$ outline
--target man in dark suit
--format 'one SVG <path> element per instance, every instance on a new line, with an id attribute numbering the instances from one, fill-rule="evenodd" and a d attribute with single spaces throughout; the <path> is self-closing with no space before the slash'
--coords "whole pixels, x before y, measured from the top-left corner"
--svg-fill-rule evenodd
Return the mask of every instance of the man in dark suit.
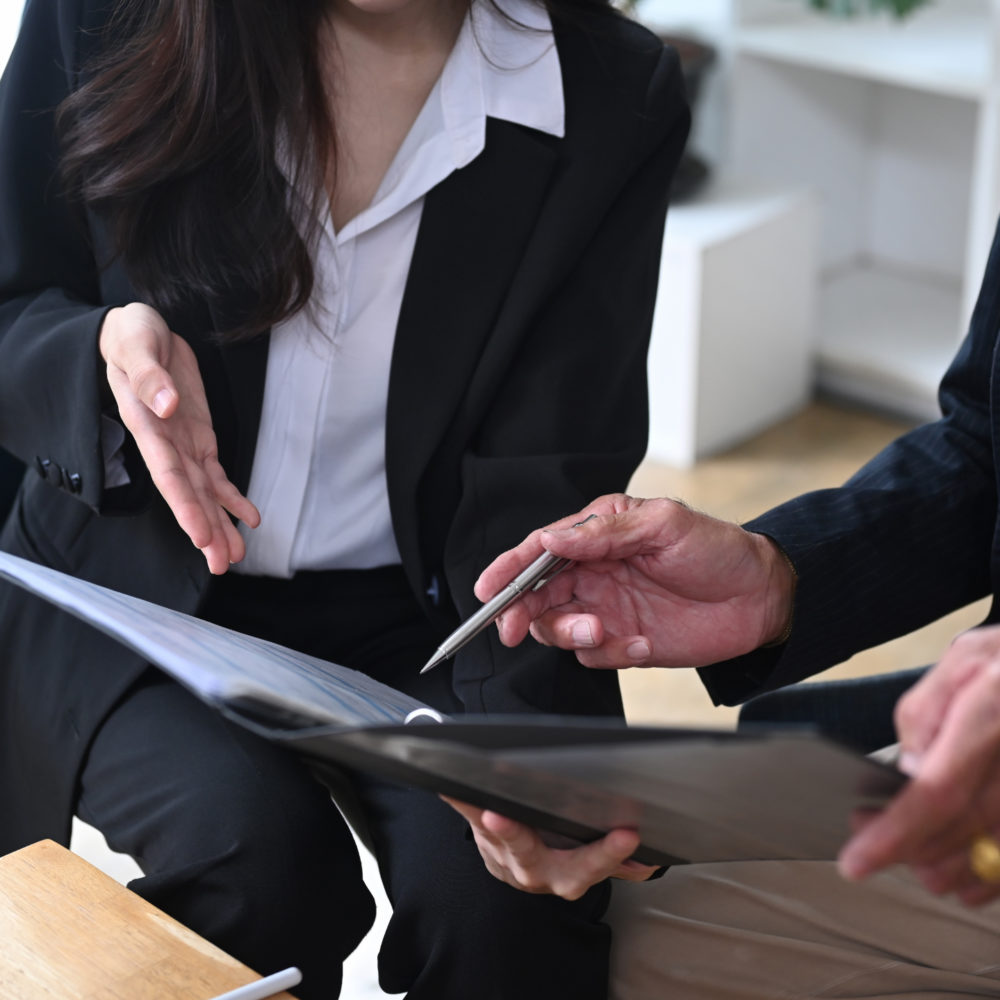
<path id="1" fill-rule="evenodd" d="M 530 634 L 541 643 L 574 651 L 581 664 L 597 670 L 636 666 L 696 666 L 716 702 L 736 703 L 803 678 L 997 590 L 1000 571 L 998 481 L 1000 357 L 1000 236 L 997 232 L 968 336 L 940 386 L 942 417 L 899 438 L 841 487 L 802 495 L 741 526 L 713 519 L 676 501 L 607 496 L 531 535 L 488 567 L 476 585 L 479 598 L 488 599 L 544 549 L 576 562 L 537 593 L 526 594 L 498 622 L 501 641 L 514 646 Z M 677 866 L 653 884 L 618 885 L 609 916 L 615 931 L 611 996 L 619 1000 L 678 995 L 693 1000 L 771 1000 L 776 996 L 863 996 L 878 1000 L 903 996 L 1000 997 L 996 947 L 1000 926 L 1000 629 L 996 602 L 984 625 L 961 636 L 897 705 L 898 764 L 912 779 L 883 812 L 858 817 L 838 862 L 755 861 Z M 548 849 L 536 832 L 503 816 L 457 804 L 470 823 L 489 871 L 515 887 L 574 898 L 608 874 L 637 883 L 654 871 L 628 859 L 639 839 L 634 830 L 615 830 L 601 840 L 573 850 Z"/>
<path id="2" fill-rule="evenodd" d="M 572 650 L 587 667 L 695 666 L 715 701 L 731 704 L 803 679 L 864 649 L 911 631 L 998 589 L 1000 573 L 998 482 L 1000 358 L 1000 236 L 998 230 L 967 336 L 940 387 L 941 418 L 901 436 L 839 488 L 816 491 L 784 503 L 741 527 L 696 512 L 675 501 L 606 497 L 528 538 L 488 567 L 476 587 L 484 600 L 544 548 L 578 564 L 506 611 L 498 627 L 503 643 L 516 644 L 530 632 L 542 643 Z M 895 713 L 904 766 L 914 779 L 882 815 L 869 819 L 844 848 L 839 864 L 844 875 L 858 880 L 895 863 L 908 863 L 934 892 L 952 891 L 971 905 L 1000 896 L 1000 851 L 989 835 L 1000 832 L 1000 630 L 996 603 L 983 626 L 958 638 L 937 665 L 902 699 Z M 496 817 L 470 813 L 495 870 L 515 881 L 553 879 L 569 895 L 611 871 L 634 849 L 634 835 L 617 830 L 614 841 L 589 846 L 574 859 L 544 851 L 528 832 Z M 569 527 L 593 512 L 600 516 L 578 527 Z M 632 862 L 622 873 L 638 875 Z"/>

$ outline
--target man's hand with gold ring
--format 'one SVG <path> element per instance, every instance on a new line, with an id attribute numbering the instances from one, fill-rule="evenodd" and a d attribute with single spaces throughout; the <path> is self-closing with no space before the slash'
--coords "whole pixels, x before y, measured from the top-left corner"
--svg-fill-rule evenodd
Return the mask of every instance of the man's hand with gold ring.
<path id="1" fill-rule="evenodd" d="M 984 831 L 1000 831 L 1000 627 L 990 625 L 959 635 L 941 660 L 900 700 L 896 710 L 896 725 L 902 749 L 899 766 L 912 777 L 902 791 L 880 813 L 857 817 L 856 831 L 840 855 L 840 869 L 847 878 L 860 879 L 895 864 L 907 864 L 927 887 L 937 894 L 954 893 L 966 905 L 980 905 L 1000 897 L 1000 842 Z"/>
<path id="2" fill-rule="evenodd" d="M 1000 885 L 1000 842 L 993 836 L 987 833 L 982 833 L 975 838 L 969 848 L 969 866 L 976 877 L 988 885 Z"/>

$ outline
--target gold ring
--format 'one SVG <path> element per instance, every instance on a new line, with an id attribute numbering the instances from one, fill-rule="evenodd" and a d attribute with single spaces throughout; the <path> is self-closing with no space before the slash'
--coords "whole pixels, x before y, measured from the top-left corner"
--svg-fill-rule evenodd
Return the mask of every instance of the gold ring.
<path id="1" fill-rule="evenodd" d="M 1000 884 L 1000 841 L 988 834 L 980 834 L 972 842 L 969 849 L 969 863 L 974 874 L 983 882 L 989 884 Z"/>

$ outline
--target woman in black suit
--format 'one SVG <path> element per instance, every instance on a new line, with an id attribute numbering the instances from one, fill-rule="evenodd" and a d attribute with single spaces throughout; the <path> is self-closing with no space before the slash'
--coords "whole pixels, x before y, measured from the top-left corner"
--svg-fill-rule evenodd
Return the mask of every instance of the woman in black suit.
<path id="1" fill-rule="evenodd" d="M 4 548 L 82 577 L 357 667 L 449 711 L 619 713 L 614 679 L 579 675 L 571 656 L 540 648 L 514 655 L 486 637 L 419 681 L 417 669 L 444 634 L 476 606 L 471 587 L 481 567 L 525 532 L 600 492 L 623 487 L 645 446 L 645 361 L 667 189 L 688 127 L 676 59 L 647 33 L 597 3 L 511 4 L 508 18 L 487 2 L 337 0 L 311 3 L 30 0 L 0 96 L 0 443 L 30 467 L 1 541 Z M 262 971 L 297 963 L 306 974 L 300 996 L 336 996 L 342 960 L 369 927 L 372 908 L 349 836 L 323 789 L 294 761 L 227 725 L 132 654 L 77 622 L 5 587 L 0 598 L 2 851 L 48 836 L 65 842 L 74 810 L 142 865 L 136 890 Z M 604 997 L 606 986 L 605 886 L 577 902 L 525 897 L 488 878 L 461 821 L 433 797 L 357 778 L 394 910 L 379 962 L 384 988 L 414 997 Z M 224 572 L 247 550 L 246 572 Z"/>

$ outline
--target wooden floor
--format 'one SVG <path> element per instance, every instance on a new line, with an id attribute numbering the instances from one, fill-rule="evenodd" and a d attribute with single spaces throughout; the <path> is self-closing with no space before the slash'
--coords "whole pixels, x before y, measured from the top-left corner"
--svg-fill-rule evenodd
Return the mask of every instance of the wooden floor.
<path id="1" fill-rule="evenodd" d="M 796 416 L 727 453 L 703 461 L 692 470 L 680 470 L 647 462 L 637 471 L 629 490 L 637 496 L 674 496 L 714 515 L 742 522 L 780 502 L 807 490 L 839 485 L 861 465 L 911 425 L 830 402 L 817 402 Z M 724 727 L 734 724 L 736 709 L 713 707 L 692 670 L 629 670 L 620 675 L 628 714 L 631 721 L 673 725 L 708 725 Z M 988 602 L 982 601 L 913 634 L 861 654 L 823 674 L 824 678 L 865 674 L 934 662 L 956 633 L 983 620 Z"/>

